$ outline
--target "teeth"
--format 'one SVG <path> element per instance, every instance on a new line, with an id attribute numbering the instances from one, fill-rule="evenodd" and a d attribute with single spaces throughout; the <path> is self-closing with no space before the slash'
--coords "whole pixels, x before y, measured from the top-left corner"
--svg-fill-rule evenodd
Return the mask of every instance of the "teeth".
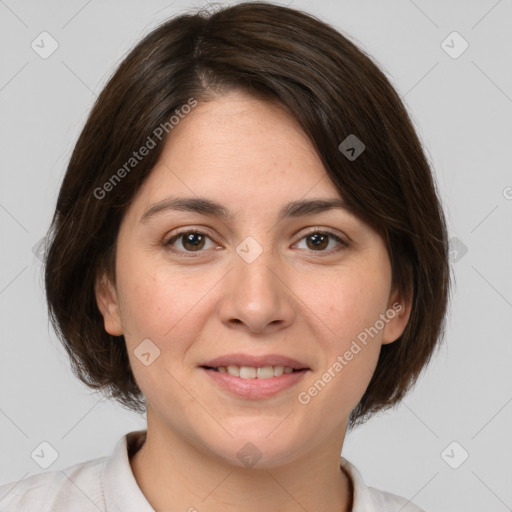
<path id="1" fill-rule="evenodd" d="M 259 379 L 266 379 L 271 378 L 274 376 L 273 371 L 273 367 L 271 366 L 264 366 L 266 367 L 261 367 L 257 368 L 257 372 L 256 372 L 258 380 Z"/>
<path id="2" fill-rule="evenodd" d="M 242 366 L 241 368 L 240 366 L 239 374 L 240 378 L 246 379 L 251 378 L 253 379 L 256 378 L 257 370 L 256 368 Z"/>
<path id="3" fill-rule="evenodd" d="M 255 378 L 262 379 L 266 379 L 280 376 L 284 373 L 291 373 L 294 371 L 292 367 L 274 366 L 268 366 L 255 368 L 244 366 L 230 365 L 228 366 L 215 368 L 222 373 L 227 373 L 231 375 L 245 379 Z"/>
<path id="4" fill-rule="evenodd" d="M 231 365 L 227 367 L 227 373 L 231 375 L 239 377 L 240 375 L 240 367 L 233 365 Z"/>
<path id="5" fill-rule="evenodd" d="M 284 371 L 284 367 L 282 366 L 276 366 L 274 367 L 273 368 L 273 374 L 274 376 L 278 376 L 282 375 Z"/>

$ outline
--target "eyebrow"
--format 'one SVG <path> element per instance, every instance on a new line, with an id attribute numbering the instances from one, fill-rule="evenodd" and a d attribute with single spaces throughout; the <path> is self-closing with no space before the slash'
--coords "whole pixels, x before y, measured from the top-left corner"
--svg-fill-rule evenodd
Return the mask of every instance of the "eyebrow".
<path id="1" fill-rule="evenodd" d="M 217 217 L 224 220 L 232 219 L 234 216 L 226 207 L 216 202 L 206 198 L 198 197 L 168 197 L 152 205 L 141 217 L 140 222 L 145 223 L 151 218 L 160 213 L 171 210 L 188 212 Z M 300 200 L 294 201 L 286 204 L 282 207 L 278 215 L 278 222 L 286 218 L 296 218 L 328 211 L 335 209 L 339 209 L 350 211 L 345 202 L 340 198 L 324 199 Z"/>

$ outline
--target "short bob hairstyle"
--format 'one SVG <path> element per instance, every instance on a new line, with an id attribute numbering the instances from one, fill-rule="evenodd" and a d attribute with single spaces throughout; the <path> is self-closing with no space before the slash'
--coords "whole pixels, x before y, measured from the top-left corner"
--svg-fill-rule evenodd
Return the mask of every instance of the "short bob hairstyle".
<path id="1" fill-rule="evenodd" d="M 123 60 L 97 98 L 74 149 L 58 195 L 55 213 L 46 238 L 44 279 L 51 322 L 70 358 L 72 371 L 82 382 L 134 412 L 145 413 L 146 401 L 132 374 L 124 338 L 107 334 L 95 296 L 95 286 L 100 276 L 107 275 L 115 285 L 116 239 L 123 215 L 156 164 L 167 137 L 155 136 L 163 130 L 172 137 L 170 118 L 192 99 L 204 103 L 232 90 L 241 90 L 263 100 L 279 102 L 300 124 L 316 149 L 327 173 L 351 211 L 383 237 L 390 257 L 393 288 L 412 300 L 411 316 L 400 339 L 382 346 L 377 367 L 364 395 L 349 417 L 349 429 L 363 422 L 376 412 L 397 404 L 414 384 L 444 335 L 450 280 L 447 234 L 444 216 L 431 170 L 408 113 L 394 88 L 370 57 L 330 25 L 304 12 L 264 2 L 244 2 L 227 8 L 199 10 L 169 19 L 145 36 Z M 339 147 L 349 135 L 354 135 L 366 146 L 358 158 L 349 158 Z M 144 146 L 150 149 L 128 169 L 126 163 Z"/>

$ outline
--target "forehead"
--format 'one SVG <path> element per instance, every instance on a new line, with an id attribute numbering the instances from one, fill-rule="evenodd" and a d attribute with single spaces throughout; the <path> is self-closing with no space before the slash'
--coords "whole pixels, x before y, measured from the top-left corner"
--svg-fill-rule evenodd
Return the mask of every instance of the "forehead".
<path id="1" fill-rule="evenodd" d="M 305 197 L 309 194 L 316 196 L 339 197 L 339 193 L 330 180 L 313 145 L 296 120 L 276 103 L 257 99 L 240 92 L 233 92 L 208 102 L 201 102 L 174 127 L 167 139 L 158 162 L 137 198 L 137 205 L 139 210 L 169 195 L 207 196 L 243 209 L 254 208 L 269 208 L 277 202 L 283 203 Z"/>

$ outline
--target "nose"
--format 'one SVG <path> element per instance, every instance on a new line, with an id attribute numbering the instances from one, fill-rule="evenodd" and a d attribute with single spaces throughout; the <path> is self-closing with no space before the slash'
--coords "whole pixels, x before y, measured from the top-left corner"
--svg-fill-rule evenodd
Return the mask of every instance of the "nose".
<path id="1" fill-rule="evenodd" d="M 293 293 L 286 281 L 285 274 L 270 252 L 263 251 L 254 261 L 247 260 L 237 254 L 234 256 L 233 267 L 226 277 L 218 309 L 221 320 L 229 327 L 248 331 L 253 334 L 270 334 L 288 326 L 293 322 L 295 311 L 293 304 Z"/>

